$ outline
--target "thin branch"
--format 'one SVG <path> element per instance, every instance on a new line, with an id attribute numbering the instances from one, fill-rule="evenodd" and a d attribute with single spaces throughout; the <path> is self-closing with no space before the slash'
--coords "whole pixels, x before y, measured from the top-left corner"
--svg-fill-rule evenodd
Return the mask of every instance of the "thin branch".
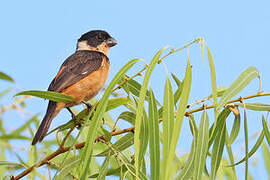
<path id="1" fill-rule="evenodd" d="M 139 72 L 132 76 L 124 79 L 124 83 L 123 81 L 120 85 L 119 83 L 119 87 L 118 85 L 117 87 L 113 89 L 113 92 L 118 89 L 122 88 L 123 85 L 129 81 L 129 80 L 134 78 L 138 76 L 141 76 L 141 73 L 145 71 L 148 67 L 148 65 L 145 65 L 145 67 L 139 71 Z"/>
<path id="2" fill-rule="evenodd" d="M 252 98 L 266 96 L 270 96 L 270 93 L 257 93 L 259 94 L 249 95 L 251 96 L 242 97 L 228 101 L 227 104 L 228 104 L 240 101 L 244 99 L 250 99 Z M 189 116 L 190 114 L 204 110 L 204 108 L 205 107 L 199 107 L 201 108 L 194 109 L 186 112 L 185 115 L 185 116 Z M 214 105 L 208 105 L 210 106 L 206 106 L 205 108 L 208 109 L 214 108 Z"/>
<path id="3" fill-rule="evenodd" d="M 174 53 L 182 50 L 189 47 L 191 45 L 195 43 L 203 42 L 205 40 L 201 37 L 197 38 L 196 38 L 191 42 L 187 44 L 180 48 L 176 49 L 171 49 L 170 52 L 165 55 L 161 58 L 160 59 L 158 62 L 159 63 L 161 63 L 165 58 Z"/>
<path id="4" fill-rule="evenodd" d="M 60 143 L 60 148 L 63 148 L 66 141 L 69 136 L 72 132 L 76 126 L 74 126 L 71 128 L 70 129 L 62 141 L 61 145 Z"/>
<path id="5" fill-rule="evenodd" d="M 7 111 L 12 109 L 16 109 L 17 107 L 17 105 L 21 104 L 23 102 L 27 99 L 31 97 L 32 96 L 23 96 L 22 98 L 18 99 L 13 103 L 10 105 L 6 107 L 1 107 L 0 114 L 2 114 Z"/>
<path id="6" fill-rule="evenodd" d="M 209 97 L 203 98 L 205 99 L 199 100 L 199 99 L 195 101 L 195 102 L 188 105 L 187 104 L 187 108 L 191 108 L 190 107 L 201 103 L 211 99 L 210 95 Z"/>
<path id="7" fill-rule="evenodd" d="M 204 39 L 201 37 L 197 38 L 196 38 L 191 42 L 182 47 L 177 49 L 172 49 L 171 47 L 171 50 L 158 61 L 158 64 L 160 64 L 164 59 L 172 54 L 182 50 L 189 47 L 191 45 L 195 43 L 204 42 Z M 121 88 L 127 81 L 141 75 L 141 73 L 145 71 L 147 68 L 148 70 L 148 64 L 146 64 L 145 67 L 136 74 L 130 77 L 125 79 L 123 83 L 120 84 L 120 85 L 113 89 L 113 91 L 114 91 Z"/>

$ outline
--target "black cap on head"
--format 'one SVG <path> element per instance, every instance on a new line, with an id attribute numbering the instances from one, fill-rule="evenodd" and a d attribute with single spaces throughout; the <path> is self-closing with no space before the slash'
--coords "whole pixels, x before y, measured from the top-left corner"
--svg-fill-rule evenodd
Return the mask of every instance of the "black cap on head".
<path id="1" fill-rule="evenodd" d="M 87 44 L 93 47 L 96 47 L 102 43 L 105 42 L 107 43 L 109 47 L 111 47 L 117 44 L 116 40 L 109 35 L 106 31 L 100 30 L 92 30 L 94 31 L 90 31 L 82 35 L 78 41 L 79 42 L 83 41 L 87 41 Z"/>

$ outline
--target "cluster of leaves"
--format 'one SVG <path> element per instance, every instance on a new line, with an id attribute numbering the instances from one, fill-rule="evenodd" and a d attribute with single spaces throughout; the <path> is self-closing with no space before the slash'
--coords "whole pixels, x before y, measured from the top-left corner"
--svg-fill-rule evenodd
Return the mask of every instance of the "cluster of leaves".
<path id="1" fill-rule="evenodd" d="M 270 137 L 267 121 L 262 115 L 262 128 L 255 144 L 249 151 L 248 146 L 247 109 L 254 111 L 270 111 L 270 105 L 259 103 L 245 103 L 244 100 L 261 96 L 266 96 L 270 94 L 260 92 L 249 96 L 232 99 L 241 91 L 255 78 L 260 77 L 257 69 L 253 67 L 247 68 L 232 84 L 229 88 L 217 88 L 215 68 L 211 54 L 203 39 L 199 38 L 182 48 L 172 50 L 161 58 L 161 54 L 167 49 L 164 48 L 157 52 L 150 63 L 141 71 L 133 76 L 129 77 L 125 74 L 141 59 L 132 60 L 122 67 L 110 83 L 99 101 L 94 102 L 94 106 L 88 114 L 87 109 L 82 110 L 76 117 L 65 124 L 53 129 L 50 133 L 57 131 L 56 140 L 42 142 L 42 149 L 37 150 L 36 146 L 29 148 L 29 162 L 25 162 L 18 154 L 19 164 L 1 159 L 1 164 L 8 173 L 20 172 L 19 176 L 14 175 L 13 179 L 19 179 L 27 174 L 31 178 L 37 176 L 44 180 L 54 172 L 54 179 L 84 179 L 91 178 L 104 179 L 108 176 L 116 176 L 122 179 L 213 179 L 224 176 L 228 179 L 237 179 L 235 166 L 245 162 L 245 178 L 249 177 L 249 158 L 262 146 L 267 168 L 270 169 L 269 151 Z M 212 93 L 207 99 L 213 99 L 213 105 L 203 105 L 202 107 L 190 110 L 189 100 L 192 78 L 192 69 L 188 59 L 186 69 L 183 81 L 172 74 L 172 78 L 178 86 L 174 92 L 170 75 L 166 74 L 166 79 L 162 104 L 156 99 L 156 95 L 149 84 L 152 73 L 156 65 L 162 62 L 167 56 L 188 47 L 194 43 L 200 43 L 203 57 L 203 49 L 206 45 L 211 74 Z M 189 120 L 190 131 L 193 136 L 190 152 L 182 156 L 176 154 L 183 121 L 185 117 Z M 30 95 L 62 102 L 72 102 L 72 97 L 52 92 L 36 91 L 25 91 L 16 95 Z M 232 147 L 240 133 L 240 127 L 241 121 L 244 125 L 245 149 L 245 155 L 240 161 L 236 162 Z M 120 106 L 126 107 L 115 121 L 108 112 Z M 38 117 L 34 116 L 21 128 L 15 130 L 19 134 L 27 129 L 33 134 L 30 124 Z M 226 121 L 231 113 L 235 116 L 232 130 L 228 130 Z M 126 121 L 132 126 L 124 130 L 117 127 L 117 121 Z M 42 174 L 38 167 L 46 164 L 49 168 L 47 176 Z M 214 108 L 213 123 L 210 124 L 207 109 Z M 126 94 L 116 97 L 111 97 L 117 89 L 122 89 Z M 77 134 L 72 132 L 79 120 L 82 126 Z M 145 71 L 142 84 L 133 79 L 140 75 Z M 201 111 L 201 118 L 196 121 L 193 114 Z M 244 114 L 242 119 L 238 107 L 243 108 Z M 228 159 L 224 154 L 225 147 L 228 153 Z M 151 164 L 147 163 L 148 156 Z M 1 130 L 1 136 L 5 135 Z M 265 138 L 267 143 L 262 142 Z M 21 168 L 26 168 L 25 172 Z M 55 146 L 59 147 L 56 151 Z M 0 173 L 8 174 L 2 171 Z"/>

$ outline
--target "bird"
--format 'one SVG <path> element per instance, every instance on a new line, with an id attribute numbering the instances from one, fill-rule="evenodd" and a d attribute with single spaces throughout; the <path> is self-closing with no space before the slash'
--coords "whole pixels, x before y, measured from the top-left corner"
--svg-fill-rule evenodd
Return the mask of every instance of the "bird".
<path id="1" fill-rule="evenodd" d="M 109 73 L 110 66 L 110 62 L 108 56 L 109 51 L 111 47 L 117 45 L 117 42 L 110 34 L 103 30 L 93 30 L 83 34 L 78 40 L 77 43 L 76 51 L 65 60 L 61 66 L 57 74 L 48 87 L 48 91 L 52 91 L 61 93 L 72 97 L 74 101 L 71 103 L 49 101 L 46 113 L 33 139 L 32 145 L 38 144 L 36 143 L 41 142 L 46 135 L 52 121 L 63 108 L 65 108 L 74 115 L 70 109 L 72 106 L 84 103 L 89 107 L 91 105 L 86 102 L 96 96 L 101 89 L 103 88 Z"/>

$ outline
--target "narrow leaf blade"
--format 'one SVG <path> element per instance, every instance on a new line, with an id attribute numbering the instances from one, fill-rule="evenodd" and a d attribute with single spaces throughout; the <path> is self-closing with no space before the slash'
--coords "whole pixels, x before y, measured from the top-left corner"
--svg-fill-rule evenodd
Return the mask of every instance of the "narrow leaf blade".
<path id="1" fill-rule="evenodd" d="M 109 153 L 103 163 L 99 172 L 99 174 L 97 178 L 97 180 L 105 180 L 106 174 L 107 176 L 109 162 L 111 157 L 111 156 Z"/>
<path id="2" fill-rule="evenodd" d="M 199 128 L 197 141 L 196 146 L 194 164 L 194 176 L 196 180 L 200 180 L 202 178 L 202 174 L 205 166 L 206 157 L 208 149 L 209 132 L 208 128 L 209 126 L 209 122 L 207 113 L 204 109 L 201 120 Z"/>
<path id="3" fill-rule="evenodd" d="M 159 175 L 160 169 L 160 149 L 159 130 L 159 125 L 158 118 L 157 105 L 156 103 L 154 94 L 151 88 L 150 87 L 149 112 L 149 130 L 150 144 L 149 148 L 150 156 L 151 178 L 153 180 L 157 179 L 157 180 L 161 177 Z"/>
<path id="4" fill-rule="evenodd" d="M 166 172 L 167 168 L 170 168 L 170 166 L 167 166 L 167 161 L 169 153 L 172 136 L 174 124 L 174 106 L 173 93 L 170 81 L 167 75 L 166 81 L 164 93 L 164 97 L 163 116 L 163 135 L 164 139 L 163 148 L 163 163 L 162 168 L 163 166 L 163 171 Z"/>
<path id="5" fill-rule="evenodd" d="M 0 79 L 12 82 L 14 82 L 13 78 L 12 78 L 8 75 L 2 72 L 0 72 Z"/>
<path id="6" fill-rule="evenodd" d="M 270 146 L 270 134 L 267 123 L 264 117 L 265 116 L 262 116 L 262 120 L 264 133 L 267 141 Z"/>
<path id="7" fill-rule="evenodd" d="M 264 137 L 264 132 L 263 130 L 260 134 L 260 135 L 255 144 L 250 151 L 250 152 L 245 155 L 245 157 L 238 162 L 232 165 L 229 166 L 234 166 L 238 165 L 242 163 L 252 156 L 258 149 L 263 141 Z"/>
<path id="8" fill-rule="evenodd" d="M 270 177 L 270 151 L 269 146 L 267 146 L 264 142 L 262 146 L 262 147 L 264 163 L 268 174 L 269 179 Z"/>
<path id="9" fill-rule="evenodd" d="M 191 150 L 188 158 L 183 169 L 180 174 L 176 179 L 179 180 L 185 180 L 191 177 L 192 176 L 193 176 L 194 167 L 195 151 L 196 142 L 194 141 L 193 141 Z M 196 139 L 195 137 L 194 139 Z"/>
<path id="10" fill-rule="evenodd" d="M 122 137 L 112 145 L 112 148 L 119 152 L 123 151 L 124 150 L 132 145 L 133 145 L 134 141 L 134 135 L 133 133 L 130 133 L 126 134 L 126 135 Z M 110 148 L 106 150 L 105 150 L 102 152 L 96 155 L 97 156 L 107 156 L 111 150 Z"/>
<path id="11" fill-rule="evenodd" d="M 218 104 L 217 109 L 218 110 L 220 110 L 230 99 L 234 97 L 248 85 L 254 78 L 259 77 L 259 73 L 257 69 L 254 67 L 252 66 L 248 68 L 243 72 L 241 74 L 232 84 L 226 91 L 221 98 Z"/>
<path id="12" fill-rule="evenodd" d="M 217 112 L 218 114 L 217 107 L 217 95 L 218 97 L 217 90 L 216 75 L 214 63 L 209 47 L 208 49 L 208 46 L 206 46 L 208 55 L 208 59 L 210 68 L 212 90 L 212 94 L 214 105 L 214 112 L 215 122 L 217 119 Z"/>
<path id="13" fill-rule="evenodd" d="M 236 115 L 235 116 L 234 122 L 230 137 L 228 141 L 229 141 L 229 144 L 232 144 L 235 140 L 237 137 L 239 133 L 240 127 L 240 114 Z"/>
<path id="14" fill-rule="evenodd" d="M 108 106 L 107 104 L 106 112 L 116 108 L 122 105 L 124 105 L 129 103 L 132 101 L 128 98 L 124 97 L 120 97 L 118 98 L 113 98 L 108 101 Z"/>
<path id="15" fill-rule="evenodd" d="M 71 103 L 74 102 L 73 98 L 70 96 L 65 94 L 57 93 L 59 92 L 47 91 L 41 91 L 35 90 L 31 90 L 29 91 L 23 91 L 14 95 L 14 96 L 25 95 L 29 95 L 50 100 L 52 101 L 59 102 Z"/>
<path id="16" fill-rule="evenodd" d="M 270 111 L 270 106 L 269 104 L 257 103 L 245 103 L 245 108 L 250 110 L 257 111 Z M 244 108 L 244 105 L 239 103 L 234 104 L 236 105 Z"/>
<path id="17" fill-rule="evenodd" d="M 220 132 L 219 130 L 217 137 L 216 137 L 214 142 L 211 162 L 211 175 L 210 179 L 214 180 L 216 178 L 216 174 L 218 170 L 222 157 L 224 147 L 225 143 L 226 131 L 226 123 L 224 123 L 222 128 Z"/>
<path id="18" fill-rule="evenodd" d="M 163 48 L 157 52 L 150 63 L 144 78 L 143 83 L 143 84 L 140 90 L 138 106 L 136 114 L 135 127 L 136 127 L 134 143 L 135 149 L 135 163 L 136 175 L 138 174 L 140 169 L 140 165 L 143 159 L 139 159 L 139 155 L 141 150 L 141 138 L 140 140 L 141 134 L 141 127 L 143 119 L 144 106 L 144 102 L 146 97 L 147 87 L 148 86 L 151 74 L 159 60 L 161 53 L 167 48 Z"/>
<path id="19" fill-rule="evenodd" d="M 183 90 L 181 94 L 180 99 L 181 99 L 178 106 L 176 117 L 176 119 L 173 131 L 171 145 L 170 144 L 170 149 L 168 157 L 168 161 L 167 165 L 170 166 L 174 156 L 175 156 L 175 153 L 176 147 L 180 133 L 183 120 L 187 106 L 190 93 L 192 77 L 191 65 L 188 59 L 185 76 L 183 84 Z M 170 177 L 169 169 L 167 169 L 164 180 L 165 179 L 170 179 L 169 175 Z"/>

